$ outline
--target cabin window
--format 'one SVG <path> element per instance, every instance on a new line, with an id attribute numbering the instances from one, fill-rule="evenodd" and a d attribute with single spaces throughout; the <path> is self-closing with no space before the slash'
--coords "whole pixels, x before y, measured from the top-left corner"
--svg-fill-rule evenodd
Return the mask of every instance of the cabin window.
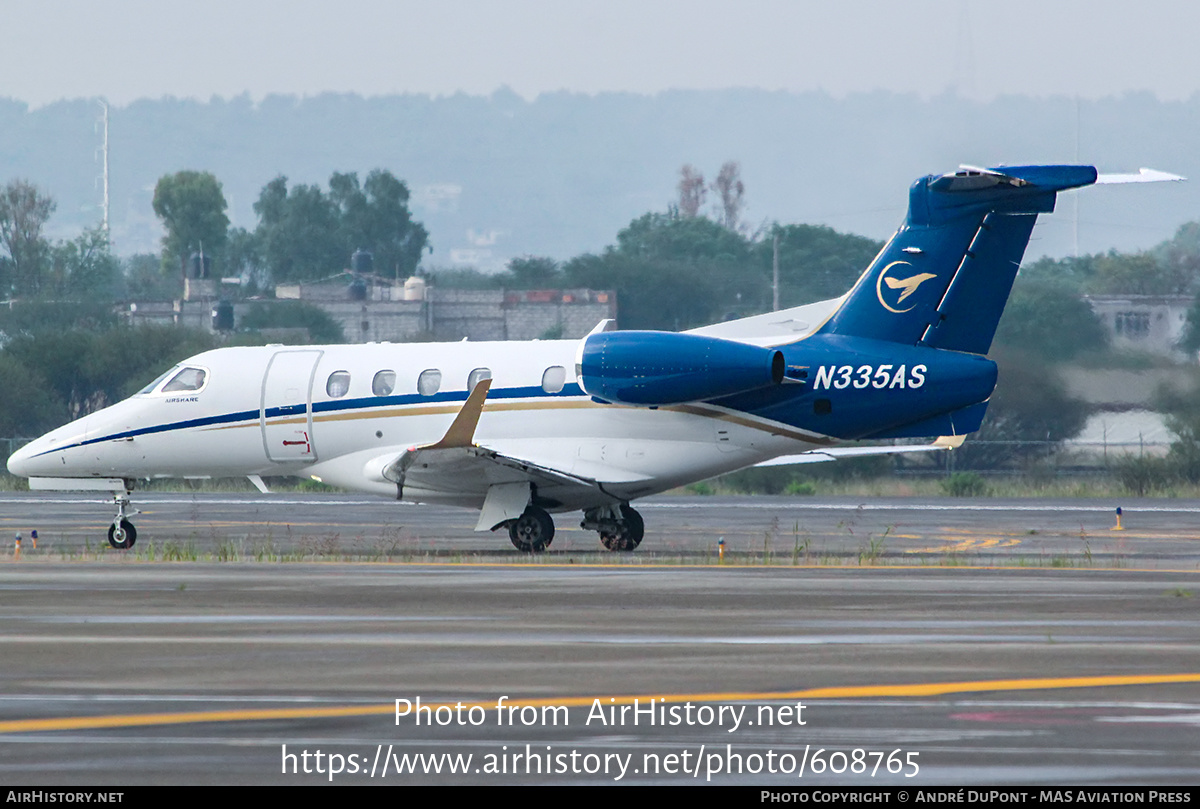
<path id="1" fill-rule="evenodd" d="M 162 392 L 177 392 L 198 391 L 205 385 L 206 373 L 203 369 L 190 367 L 181 370 L 162 388 Z"/>
<path id="2" fill-rule="evenodd" d="M 565 385 L 566 377 L 566 369 L 561 366 L 551 366 L 544 371 L 542 379 L 542 387 L 545 392 L 550 393 L 558 393 L 562 391 Z"/>
<path id="3" fill-rule="evenodd" d="M 391 394 L 395 388 L 396 374 L 393 370 L 383 370 L 376 373 L 372 382 L 372 391 L 375 396 L 387 396 Z"/>
<path id="4" fill-rule="evenodd" d="M 437 393 L 440 388 L 442 375 L 440 370 L 434 369 L 427 369 L 421 373 L 418 379 L 417 389 L 420 394 L 426 396 L 431 396 Z"/>
<path id="5" fill-rule="evenodd" d="M 351 377 L 349 372 L 342 370 L 331 373 L 327 380 L 326 389 L 327 394 L 332 398 L 339 398 L 344 396 L 348 393 Z"/>
<path id="6" fill-rule="evenodd" d="M 492 372 L 487 368 L 476 368 L 470 372 L 467 382 L 467 390 L 472 392 L 480 381 L 492 378 Z"/>

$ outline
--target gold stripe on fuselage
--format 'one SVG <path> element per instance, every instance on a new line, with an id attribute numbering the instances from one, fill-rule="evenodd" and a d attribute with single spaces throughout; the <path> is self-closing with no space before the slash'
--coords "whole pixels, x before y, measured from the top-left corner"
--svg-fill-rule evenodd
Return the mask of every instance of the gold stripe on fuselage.
<path id="1" fill-rule="evenodd" d="M 785 426 L 777 422 L 762 420 L 696 405 L 670 405 L 660 409 L 700 417 L 724 421 L 777 436 L 824 445 L 840 443 L 835 439 Z M 313 415 L 313 423 L 320 423 L 430 415 L 450 415 L 458 412 L 463 404 L 457 403 L 364 411 L 358 411 Z M 590 400 L 570 401 L 488 402 L 483 412 L 589 409 L 608 407 L 621 407 L 621 405 L 603 405 Z M 308 416 L 268 419 L 267 423 L 272 426 L 308 424 Z M 213 431 L 258 426 L 262 423 L 256 420 L 233 425 L 214 426 L 204 429 Z"/>
<path id="2" fill-rule="evenodd" d="M 787 427 L 775 422 L 765 421 L 754 421 L 747 417 L 723 411 L 706 409 L 702 407 L 691 405 L 677 405 L 662 408 L 663 409 L 730 422 L 748 428 L 770 433 L 771 435 L 785 437 L 812 443 L 831 445 L 841 442 L 835 439 Z"/>

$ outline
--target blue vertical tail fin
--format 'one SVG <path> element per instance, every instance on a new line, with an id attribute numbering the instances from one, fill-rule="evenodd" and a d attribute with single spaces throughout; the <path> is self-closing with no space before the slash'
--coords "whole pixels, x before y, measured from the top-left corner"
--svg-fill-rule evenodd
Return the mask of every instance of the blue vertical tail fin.
<path id="1" fill-rule="evenodd" d="M 1094 183 L 1098 174 L 1092 166 L 1054 165 L 984 169 L 964 168 L 952 174 L 927 176 L 912 184 L 906 220 L 857 282 L 835 314 L 820 328 L 819 333 L 861 337 L 980 354 L 988 351 L 1038 214 L 1053 212 L 1057 192 Z"/>

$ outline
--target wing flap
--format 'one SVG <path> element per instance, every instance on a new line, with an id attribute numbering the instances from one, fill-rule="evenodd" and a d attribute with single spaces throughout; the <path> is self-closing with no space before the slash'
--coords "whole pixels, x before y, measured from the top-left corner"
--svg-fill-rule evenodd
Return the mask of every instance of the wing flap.
<path id="1" fill-rule="evenodd" d="M 489 487 L 484 503 L 481 508 L 475 531 L 494 530 L 507 521 L 519 517 L 527 507 L 532 497 L 532 489 L 530 483 L 522 481 L 512 483 L 496 484 Z"/>

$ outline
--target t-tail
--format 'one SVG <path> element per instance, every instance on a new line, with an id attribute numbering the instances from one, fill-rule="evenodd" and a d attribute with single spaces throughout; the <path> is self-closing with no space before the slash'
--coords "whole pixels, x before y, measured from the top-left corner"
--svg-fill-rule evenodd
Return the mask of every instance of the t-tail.
<path id="1" fill-rule="evenodd" d="M 1053 165 L 981 169 L 964 167 L 955 173 L 921 178 L 911 186 L 906 220 L 818 333 L 863 338 L 979 354 L 987 354 L 1038 215 L 1054 211 L 1057 192 L 1096 183 L 1098 175 L 1093 166 Z"/>

